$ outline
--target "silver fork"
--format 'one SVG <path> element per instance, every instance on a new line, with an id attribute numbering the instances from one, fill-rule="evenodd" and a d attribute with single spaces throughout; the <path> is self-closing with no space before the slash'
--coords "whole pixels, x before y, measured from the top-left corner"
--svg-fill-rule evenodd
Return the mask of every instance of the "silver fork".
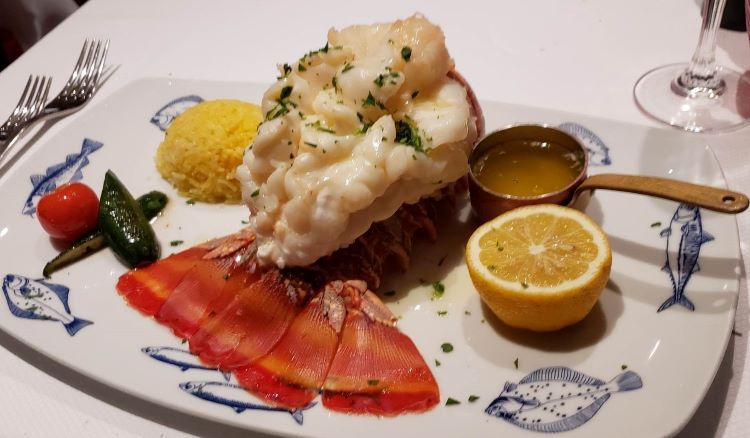
<path id="1" fill-rule="evenodd" d="M 4 139 L 0 133 L 0 163 L 10 147 L 24 130 L 41 121 L 62 117 L 78 110 L 88 102 L 98 89 L 99 81 L 104 67 L 109 44 L 109 40 L 93 40 L 89 42 L 88 38 L 84 43 L 77 62 L 71 75 L 60 93 L 45 106 L 39 110 L 30 118 L 26 119 L 16 132 Z M 47 100 L 45 95 L 43 100 Z"/>
<path id="2" fill-rule="evenodd" d="M 8 119 L 0 128 L 0 162 L 3 159 L 7 151 L 30 121 L 34 119 L 43 109 L 48 96 L 52 78 L 33 76 L 29 77 L 21 97 L 18 103 Z"/>

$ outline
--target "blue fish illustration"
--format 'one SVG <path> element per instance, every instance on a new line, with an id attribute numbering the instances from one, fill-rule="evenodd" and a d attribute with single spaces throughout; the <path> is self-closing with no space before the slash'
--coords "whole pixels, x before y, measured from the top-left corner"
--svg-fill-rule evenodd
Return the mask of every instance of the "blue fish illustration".
<path id="1" fill-rule="evenodd" d="M 510 423 L 527 430 L 547 433 L 569 431 L 582 425 L 592 418 L 613 393 L 638 389 L 642 387 L 642 381 L 636 372 L 626 371 L 608 382 L 589 376 L 569 368 L 559 366 L 539 369 L 522 378 L 518 384 L 506 382 L 502 392 L 485 410 L 487 414 L 498 417 Z"/>
<path id="2" fill-rule="evenodd" d="M 599 136 L 589 129 L 575 122 L 566 122 L 559 125 L 559 128 L 569 133 L 581 141 L 587 149 L 589 153 L 589 164 L 593 166 L 604 166 L 611 165 L 610 151 L 609 148 Z"/>
<path id="3" fill-rule="evenodd" d="M 695 309 L 694 305 L 685 295 L 685 288 L 693 273 L 698 272 L 700 268 L 698 262 L 701 247 L 704 243 L 714 240 L 713 236 L 703 230 L 700 209 L 695 206 L 687 204 L 680 204 L 676 210 L 668 227 L 660 231 L 660 236 L 667 239 L 666 250 L 666 260 L 662 270 L 669 274 L 672 285 L 673 295 L 662 303 L 656 312 L 660 312 L 676 304 L 681 305 L 692 311 Z"/>
<path id="4" fill-rule="evenodd" d="M 32 186 L 32 190 L 27 199 L 22 210 L 22 214 L 33 217 L 36 211 L 36 207 L 38 202 L 41 197 L 58 187 L 64 184 L 81 180 L 83 178 L 82 169 L 89 164 L 88 156 L 103 146 L 103 143 L 86 138 L 83 141 L 80 153 L 76 154 L 71 154 L 66 157 L 65 161 L 47 168 L 45 174 L 35 174 L 30 177 Z"/>
<path id="5" fill-rule="evenodd" d="M 174 99 L 158 110 L 150 120 L 150 122 L 156 126 L 162 131 L 166 131 L 166 130 L 175 118 L 189 108 L 204 101 L 204 99 L 196 95 L 189 95 Z"/>
<path id="6" fill-rule="evenodd" d="M 42 279 L 35 280 L 18 275 L 8 274 L 4 278 L 2 287 L 9 309 L 14 316 L 21 318 L 41 320 L 49 320 L 61 322 L 70 336 L 75 335 L 78 331 L 87 326 L 93 324 L 93 322 L 75 317 L 71 313 L 68 303 L 68 297 L 69 289 L 63 285 L 50 283 Z"/>
<path id="7" fill-rule="evenodd" d="M 183 372 L 189 369 L 210 370 L 218 371 L 224 376 L 225 380 L 229 381 L 231 377 L 231 373 L 221 371 L 214 367 L 209 367 L 201 363 L 198 358 L 188 350 L 166 346 L 148 346 L 141 349 L 142 352 L 154 359 L 180 368 Z"/>
<path id="8" fill-rule="evenodd" d="M 258 404 L 253 402 L 252 395 L 240 386 L 232 383 L 205 381 L 187 381 L 179 384 L 180 388 L 193 395 L 204 400 L 224 405 L 234 409 L 238 414 L 248 409 L 255 410 L 285 412 L 289 413 L 298 424 L 303 425 L 303 411 L 315 406 L 315 401 L 302 408 L 290 409 Z"/>

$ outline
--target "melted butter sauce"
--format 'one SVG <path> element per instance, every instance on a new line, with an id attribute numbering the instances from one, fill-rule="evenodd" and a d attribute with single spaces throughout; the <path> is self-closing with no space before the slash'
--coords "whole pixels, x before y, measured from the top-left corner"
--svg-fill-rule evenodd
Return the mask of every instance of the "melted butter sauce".
<path id="1" fill-rule="evenodd" d="M 564 147 L 556 143 L 524 140 L 522 141 L 511 141 L 496 145 L 479 157 L 472 166 L 472 171 L 479 182 L 489 189 L 497 193 L 523 197 L 532 197 L 558 191 L 572 182 L 583 169 L 583 159 Z"/>

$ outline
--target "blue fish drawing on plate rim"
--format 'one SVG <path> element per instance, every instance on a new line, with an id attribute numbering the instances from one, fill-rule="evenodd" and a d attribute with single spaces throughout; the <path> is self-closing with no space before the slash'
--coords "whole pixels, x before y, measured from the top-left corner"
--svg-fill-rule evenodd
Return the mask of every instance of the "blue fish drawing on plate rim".
<path id="1" fill-rule="evenodd" d="M 635 390 L 643 386 L 640 376 L 632 371 L 626 371 L 607 382 L 587 375 L 567 367 L 555 366 L 536 370 L 521 379 L 518 383 L 506 382 L 500 395 L 490 403 L 485 410 L 486 414 L 500 418 L 509 423 L 530 431 L 549 433 L 565 432 L 580 427 L 592 418 L 613 394 Z"/>
<path id="2" fill-rule="evenodd" d="M 19 275 L 9 274 L 3 278 L 2 288 L 10 312 L 16 317 L 34 320 L 56 321 L 62 324 L 69 335 L 73 336 L 83 328 L 92 324 L 93 322 L 73 316 L 68 304 L 69 289 L 64 285 L 52 283 L 42 279 L 33 279 Z"/>
<path id="3" fill-rule="evenodd" d="M 150 122 L 156 126 L 162 131 L 166 131 L 166 130 L 175 118 L 189 108 L 204 101 L 202 97 L 195 95 L 187 95 L 172 100 L 161 108 L 151 117 Z"/>
<path id="4" fill-rule="evenodd" d="M 303 411 L 307 410 L 316 405 L 315 401 L 302 408 L 294 409 L 264 405 L 256 403 L 249 392 L 240 386 L 236 384 L 226 382 L 204 381 L 189 381 L 178 384 L 181 389 L 201 399 L 230 407 L 238 413 L 242 413 L 246 410 L 257 410 L 289 413 L 292 417 L 299 425 L 303 425 Z"/>
<path id="5" fill-rule="evenodd" d="M 610 149 L 598 135 L 583 125 L 573 122 L 566 122 L 559 125 L 558 128 L 572 135 L 582 142 L 589 152 L 589 165 L 594 166 L 607 166 L 612 164 Z"/>
<path id="6" fill-rule="evenodd" d="M 64 161 L 61 163 L 53 165 L 47 168 L 45 174 L 35 174 L 30 177 L 32 188 L 31 192 L 27 198 L 21 213 L 33 217 L 36 212 L 36 207 L 38 202 L 41 197 L 58 187 L 67 183 L 79 181 L 83 178 L 82 169 L 89 164 L 88 156 L 102 147 L 103 143 L 86 138 L 82 142 L 80 153 L 67 155 Z"/>
<path id="7" fill-rule="evenodd" d="M 706 243 L 712 241 L 715 237 L 703 230 L 700 208 L 692 205 L 683 203 L 677 207 L 668 226 L 660 231 L 660 236 L 666 239 L 665 260 L 662 270 L 669 275 L 672 287 L 672 296 L 665 300 L 656 311 L 660 312 L 667 309 L 676 304 L 680 305 L 694 312 L 695 307 L 691 300 L 685 295 L 685 289 L 693 273 L 698 272 L 700 268 L 698 262 L 701 247 Z"/>
<path id="8" fill-rule="evenodd" d="M 218 371 L 222 374 L 225 380 L 229 381 L 231 377 L 231 373 L 222 371 L 214 367 L 210 367 L 203 364 L 199 361 L 198 357 L 193 354 L 188 350 L 184 349 L 166 346 L 148 346 L 141 348 L 142 352 L 152 358 L 163 363 L 175 366 L 184 372 L 190 369 Z"/>

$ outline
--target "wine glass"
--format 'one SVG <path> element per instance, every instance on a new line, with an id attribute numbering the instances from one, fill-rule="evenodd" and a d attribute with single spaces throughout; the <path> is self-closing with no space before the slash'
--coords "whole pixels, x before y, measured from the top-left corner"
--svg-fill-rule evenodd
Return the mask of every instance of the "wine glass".
<path id="1" fill-rule="evenodd" d="M 740 127 L 750 122 L 750 112 L 746 105 L 741 105 L 740 99 L 750 99 L 750 95 L 744 95 L 750 87 L 750 79 L 730 69 L 717 65 L 715 61 L 716 32 L 727 0 L 704 0 L 702 25 L 698 44 L 690 63 L 675 64 L 659 67 L 648 72 L 639 79 L 634 88 L 634 97 L 640 109 L 656 120 L 693 132 L 721 131 Z"/>

